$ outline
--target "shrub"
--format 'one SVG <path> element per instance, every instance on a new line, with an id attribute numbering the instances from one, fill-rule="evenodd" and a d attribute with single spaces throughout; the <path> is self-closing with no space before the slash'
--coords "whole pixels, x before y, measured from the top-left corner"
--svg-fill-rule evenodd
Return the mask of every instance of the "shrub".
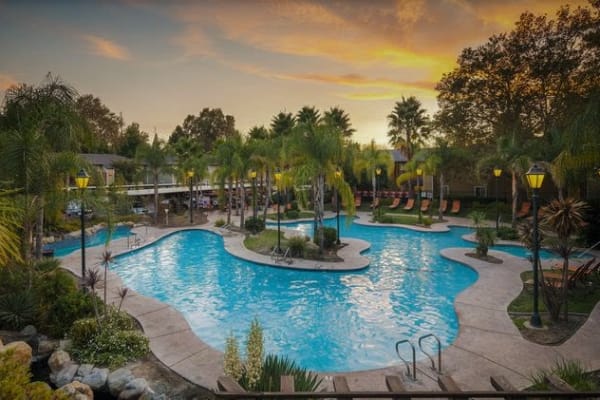
<path id="1" fill-rule="evenodd" d="M 298 219 L 299 215 L 300 215 L 298 210 L 290 209 L 292 210 L 287 210 L 285 213 L 287 219 Z"/>
<path id="2" fill-rule="evenodd" d="M 432 223 L 432 218 L 428 216 L 423 216 L 422 218 L 422 222 L 425 227 L 430 227 Z"/>
<path id="3" fill-rule="evenodd" d="M 544 369 L 540 369 L 531 376 L 532 385 L 531 389 L 536 390 L 549 390 L 550 388 L 545 379 L 547 375 L 556 375 L 571 386 L 578 391 L 593 391 L 597 390 L 598 386 L 593 376 L 587 373 L 579 360 L 563 360 L 556 361 L 555 365 L 548 370 Z"/>
<path id="4" fill-rule="evenodd" d="M 287 243 L 289 247 L 290 251 L 290 257 L 297 257 L 301 258 L 304 257 L 306 246 L 306 238 L 299 236 L 293 236 L 288 239 Z"/>
<path id="5" fill-rule="evenodd" d="M 315 392 L 323 380 L 317 375 L 297 365 L 294 361 L 287 358 L 274 355 L 266 355 L 264 362 L 261 377 L 257 384 L 256 391 L 276 392 L 280 390 L 280 376 L 286 375 L 290 375 L 294 377 L 294 387 L 296 391 L 303 392 Z"/>
<path id="6" fill-rule="evenodd" d="M 394 223 L 394 217 L 390 215 L 383 215 L 377 220 L 381 223 Z"/>
<path id="7" fill-rule="evenodd" d="M 91 317 L 94 313 L 92 298 L 81 291 L 76 291 L 61 295 L 54 301 L 40 318 L 40 328 L 49 334 L 54 337 L 61 337 L 65 335 L 76 320 L 83 318 Z"/>
<path id="8" fill-rule="evenodd" d="M 514 230 L 512 227 L 499 227 L 497 234 L 497 238 L 504 240 L 518 240 L 519 238 L 518 233 L 515 228 Z"/>
<path id="9" fill-rule="evenodd" d="M 7 293 L 0 297 L 0 326 L 10 329 L 19 330 L 34 321 L 36 314 L 36 306 L 33 295 L 31 291 L 22 291 L 20 292 Z"/>
<path id="10" fill-rule="evenodd" d="M 79 361 L 113 368 L 121 366 L 127 362 L 145 356 L 149 351 L 149 341 L 141 332 L 133 329 L 135 325 L 132 319 L 126 314 L 110 310 L 101 320 L 101 326 L 95 319 L 91 318 L 76 321 L 70 331 L 70 337 L 73 342 L 73 354 Z"/>
<path id="11" fill-rule="evenodd" d="M 256 234 L 263 231 L 265 228 L 265 223 L 263 219 L 258 217 L 251 217 L 247 219 L 246 218 L 244 226 L 245 226 L 246 231 L 247 230 L 253 234 Z"/>
<path id="12" fill-rule="evenodd" d="M 329 227 L 322 227 L 317 230 L 317 233 L 314 238 L 314 243 L 320 246 L 320 238 L 323 234 L 324 242 L 324 248 L 329 249 L 333 248 L 336 242 L 337 236 L 337 232 L 335 228 Z"/>
<path id="13" fill-rule="evenodd" d="M 224 226 L 226 222 L 225 221 L 224 219 L 220 218 L 215 221 L 215 227 L 220 227 Z"/>

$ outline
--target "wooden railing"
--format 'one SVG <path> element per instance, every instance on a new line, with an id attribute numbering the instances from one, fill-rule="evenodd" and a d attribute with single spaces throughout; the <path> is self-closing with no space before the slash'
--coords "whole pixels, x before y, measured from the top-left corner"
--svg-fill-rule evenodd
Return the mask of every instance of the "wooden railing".
<path id="1" fill-rule="evenodd" d="M 495 391 L 478 390 L 474 391 L 463 391 L 450 376 L 442 375 L 437 379 L 441 391 L 406 391 L 399 376 L 385 376 L 387 391 L 351 391 L 345 376 L 333 376 L 334 391 L 306 392 L 295 392 L 293 376 L 281 376 L 281 392 L 248 392 L 230 377 L 225 376 L 218 379 L 218 385 L 219 391 L 214 392 L 217 399 L 337 399 L 389 398 L 394 399 L 429 398 L 438 399 L 442 398 L 455 399 L 488 398 L 523 399 L 573 399 L 577 398 L 600 399 L 600 392 L 579 392 L 575 390 L 559 378 L 551 376 L 547 381 L 553 390 L 541 391 L 518 391 L 504 376 L 491 376 L 490 382 Z"/>

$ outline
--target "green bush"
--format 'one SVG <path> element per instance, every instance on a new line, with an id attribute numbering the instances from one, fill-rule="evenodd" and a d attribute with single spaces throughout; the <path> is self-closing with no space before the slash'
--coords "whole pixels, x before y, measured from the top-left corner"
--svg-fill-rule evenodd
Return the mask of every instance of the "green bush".
<path id="1" fill-rule="evenodd" d="M 292 210 L 287 210 L 285 213 L 286 219 L 298 219 L 298 218 L 300 214 L 298 210 L 290 209 Z"/>
<path id="2" fill-rule="evenodd" d="M 263 363 L 261 376 L 256 385 L 256 391 L 275 392 L 280 391 L 280 376 L 287 375 L 293 376 L 294 380 L 294 387 L 296 391 L 303 392 L 313 392 L 317 390 L 322 381 L 317 374 L 310 372 L 299 366 L 292 360 L 285 357 L 281 357 L 274 355 L 267 355 Z"/>
<path id="3" fill-rule="evenodd" d="M 263 219 L 259 217 L 249 217 L 249 218 L 245 220 L 245 229 L 252 233 L 252 234 L 256 234 L 263 231 L 265 228 L 265 223 Z"/>
<path id="4" fill-rule="evenodd" d="M 149 340 L 139 331 L 133 330 L 135 323 L 127 314 L 110 310 L 101 320 L 99 325 L 95 319 L 91 318 L 76 321 L 71 328 L 70 334 L 73 344 L 72 354 L 81 362 L 96 364 L 112 368 L 119 367 L 129 361 L 145 356 L 149 350 Z"/>
<path id="5" fill-rule="evenodd" d="M 423 216 L 422 218 L 422 222 L 425 227 L 430 227 L 432 224 L 432 218 L 428 216 Z"/>
<path id="6" fill-rule="evenodd" d="M 7 293 L 0 297 L 0 326 L 5 329 L 19 330 L 35 321 L 36 313 L 36 304 L 34 299 L 33 292 L 24 290 L 19 292 Z"/>
<path id="7" fill-rule="evenodd" d="M 388 224 L 394 223 L 394 217 L 390 215 L 383 215 L 377 220 L 381 223 L 390 223 Z"/>
<path id="8" fill-rule="evenodd" d="M 299 236 L 293 236 L 288 239 L 287 243 L 290 250 L 290 257 L 296 257 L 300 258 L 304 257 L 306 246 L 306 238 Z"/>
<path id="9" fill-rule="evenodd" d="M 53 337 L 63 337 L 69 330 L 74 321 L 82 318 L 91 317 L 94 313 L 92 297 L 80 291 L 73 291 L 59 296 L 50 304 L 45 313 L 40 318 L 40 329 L 46 332 Z"/>
<path id="10" fill-rule="evenodd" d="M 594 391 L 598 389 L 598 385 L 592 374 L 586 373 L 585 369 L 579 360 L 563 360 L 556 361 L 555 365 L 548 370 L 544 369 L 540 369 L 531 376 L 532 386 L 530 389 L 535 390 L 550 390 L 549 384 L 546 382 L 545 377 L 549 375 L 553 375 L 557 376 L 578 391 Z"/>
<path id="11" fill-rule="evenodd" d="M 497 237 L 502 240 L 519 240 L 519 238 L 517 230 L 512 228 L 513 227 L 499 227 L 497 234 Z"/>
<path id="12" fill-rule="evenodd" d="M 320 237 L 323 236 L 324 240 L 324 248 L 329 249 L 333 248 L 336 242 L 337 238 L 337 232 L 335 228 L 325 226 L 318 229 L 316 234 L 314 238 L 314 243 L 320 246 Z"/>
<path id="13" fill-rule="evenodd" d="M 217 227 L 221 227 L 225 225 L 226 223 L 224 219 L 220 218 L 216 220 L 214 224 L 216 228 Z"/>

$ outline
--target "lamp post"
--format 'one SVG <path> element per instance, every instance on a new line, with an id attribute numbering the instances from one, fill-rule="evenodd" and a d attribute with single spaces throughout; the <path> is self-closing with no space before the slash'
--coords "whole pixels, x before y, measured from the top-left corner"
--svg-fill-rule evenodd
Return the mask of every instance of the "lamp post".
<path id="1" fill-rule="evenodd" d="M 376 178 L 376 198 L 379 199 L 377 203 L 377 209 L 378 207 L 377 214 L 377 219 L 380 223 L 381 216 L 380 214 L 381 206 L 381 198 L 380 194 L 381 190 L 380 183 L 380 176 L 382 171 L 380 167 L 375 168 Z"/>
<path id="2" fill-rule="evenodd" d="M 193 224 L 193 200 L 192 202 L 193 194 L 193 182 L 194 172 L 193 170 L 189 170 L 186 174 L 189 180 L 190 192 L 189 208 L 190 214 L 190 224 Z"/>
<path id="3" fill-rule="evenodd" d="M 498 167 L 494 167 L 493 172 L 494 175 L 496 179 L 495 180 L 495 194 L 496 200 L 495 198 L 496 206 L 496 233 L 498 233 L 499 227 L 499 214 L 498 193 L 498 185 L 499 177 L 500 177 L 502 173 L 502 169 Z"/>
<path id="4" fill-rule="evenodd" d="M 421 200 L 421 196 L 420 181 L 423 171 L 420 167 L 416 169 L 417 179 L 417 185 L 416 187 L 417 191 L 416 196 L 417 194 L 417 198 L 418 218 L 418 223 L 421 224 L 422 222 Z"/>
<path id="5" fill-rule="evenodd" d="M 257 174 L 256 170 L 252 169 L 251 171 L 250 169 L 249 175 L 252 181 L 252 187 L 253 193 L 252 191 L 253 199 L 253 218 L 256 219 L 257 217 L 256 196 L 256 178 Z"/>
<path id="6" fill-rule="evenodd" d="M 339 181 L 341 177 L 342 173 L 338 166 L 335 171 L 336 183 L 336 193 L 335 191 L 336 197 L 335 196 L 336 204 L 336 208 L 337 230 L 337 236 L 336 243 L 339 247 L 340 243 L 340 230 L 339 217 L 340 213 L 339 196 L 339 191 L 338 189 L 339 185 Z"/>
<path id="7" fill-rule="evenodd" d="M 83 167 L 77 174 L 75 179 L 76 185 L 81 191 L 80 215 L 81 231 L 81 274 L 82 282 L 86 281 L 85 280 L 86 271 L 85 248 L 85 224 L 84 220 L 85 216 L 84 191 L 88 185 L 89 181 L 89 177 Z"/>
<path id="8" fill-rule="evenodd" d="M 530 325 L 535 328 L 540 328 L 542 325 L 538 307 L 538 275 L 539 253 L 538 220 L 538 204 L 539 190 L 542 185 L 545 174 L 544 170 L 537 165 L 535 163 L 525 175 L 529 186 L 532 190 L 533 222 L 533 312 L 530 321 Z"/>
<path id="9" fill-rule="evenodd" d="M 276 252 L 278 255 L 281 254 L 281 249 L 280 242 L 281 238 L 280 229 L 280 202 L 281 198 L 280 191 L 280 183 L 282 175 L 280 171 L 278 169 L 275 173 L 275 179 L 277 187 L 277 245 Z"/>

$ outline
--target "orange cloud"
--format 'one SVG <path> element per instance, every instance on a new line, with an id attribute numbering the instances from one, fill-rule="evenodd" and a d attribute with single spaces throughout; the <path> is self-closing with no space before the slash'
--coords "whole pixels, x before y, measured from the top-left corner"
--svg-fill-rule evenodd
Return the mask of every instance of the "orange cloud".
<path id="1" fill-rule="evenodd" d="M 5 90 L 12 86 L 17 85 L 18 83 L 16 79 L 12 76 L 8 74 L 6 74 L 0 73 L 0 90 Z"/>
<path id="2" fill-rule="evenodd" d="M 130 59 L 130 53 L 125 47 L 121 46 L 114 42 L 104 38 L 98 36 L 92 35 L 84 35 L 83 38 L 91 47 L 91 52 L 102 57 L 119 60 L 126 60 Z"/>
<path id="3" fill-rule="evenodd" d="M 185 57 L 198 56 L 208 56 L 215 55 L 210 39 L 205 35 L 201 28 L 189 24 L 181 34 L 173 38 L 172 42 L 183 49 Z"/>

